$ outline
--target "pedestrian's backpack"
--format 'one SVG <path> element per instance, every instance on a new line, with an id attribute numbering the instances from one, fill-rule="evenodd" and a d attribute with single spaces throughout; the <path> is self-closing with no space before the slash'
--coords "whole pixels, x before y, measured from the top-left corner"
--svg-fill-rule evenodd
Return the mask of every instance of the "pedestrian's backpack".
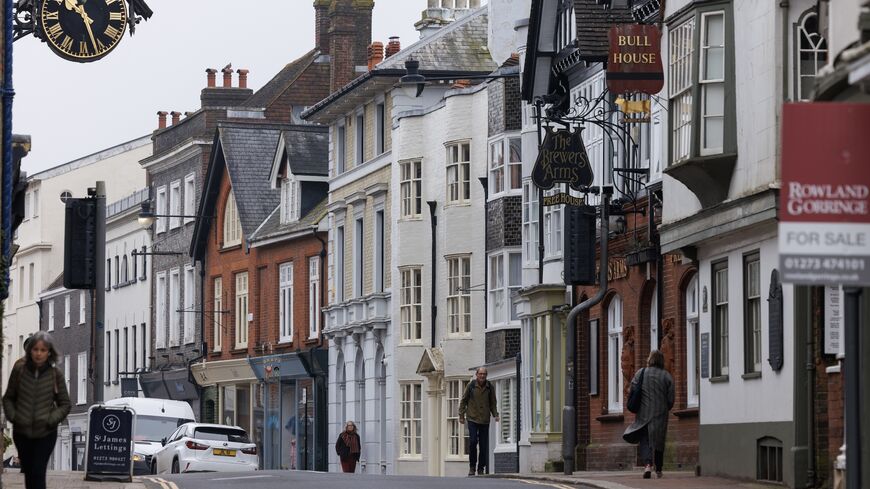
<path id="1" fill-rule="evenodd" d="M 468 383 L 462 398 L 462 402 L 463 402 L 467 405 L 468 400 L 470 397 L 476 380 L 473 380 Z M 489 380 L 487 380 L 485 386 L 486 389 L 492 389 L 492 386 Z"/>
<path id="2" fill-rule="evenodd" d="M 638 413 L 641 407 L 642 401 L 642 396 L 643 380 L 645 372 L 645 368 L 641 370 L 641 374 L 638 383 L 636 387 L 631 389 L 629 393 L 629 397 L 627 403 L 627 407 L 630 412 L 634 413 Z"/>

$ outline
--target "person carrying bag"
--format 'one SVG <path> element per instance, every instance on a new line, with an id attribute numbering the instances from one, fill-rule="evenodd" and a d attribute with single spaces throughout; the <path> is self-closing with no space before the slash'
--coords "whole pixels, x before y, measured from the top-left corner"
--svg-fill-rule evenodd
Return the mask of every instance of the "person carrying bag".
<path id="1" fill-rule="evenodd" d="M 664 356 L 659 350 L 652 350 L 649 355 L 646 368 L 639 369 L 632 381 L 627 406 L 630 411 L 636 413 L 635 421 L 624 431 L 623 438 L 627 443 L 640 444 L 640 456 L 645 466 L 642 478 L 650 478 L 654 463 L 657 478 L 661 478 L 669 412 L 673 406 L 675 396 L 673 378 L 664 368 Z"/>

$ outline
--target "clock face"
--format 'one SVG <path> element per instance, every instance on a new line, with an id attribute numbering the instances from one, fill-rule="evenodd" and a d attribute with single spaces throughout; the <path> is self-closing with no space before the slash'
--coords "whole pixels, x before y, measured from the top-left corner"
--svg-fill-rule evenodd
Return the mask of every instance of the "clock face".
<path id="1" fill-rule="evenodd" d="M 39 16 L 39 22 L 46 41 L 51 49 L 60 56 L 71 61 L 86 62 L 94 61 L 103 57 L 116 47 L 122 38 L 127 25 L 127 9 L 125 0 L 42 0 Z"/>

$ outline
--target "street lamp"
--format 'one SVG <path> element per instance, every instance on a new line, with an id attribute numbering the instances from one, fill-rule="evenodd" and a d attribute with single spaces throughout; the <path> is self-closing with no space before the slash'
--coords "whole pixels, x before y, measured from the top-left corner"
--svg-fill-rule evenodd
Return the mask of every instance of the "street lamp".
<path id="1" fill-rule="evenodd" d="M 176 218 L 199 219 L 205 218 L 210 219 L 215 216 L 186 215 L 155 214 L 151 206 L 151 202 L 147 200 L 141 203 L 140 211 L 138 214 L 138 221 L 141 226 L 146 229 L 151 227 L 157 218 Z"/>
<path id="2" fill-rule="evenodd" d="M 410 59 L 405 62 L 406 74 L 400 78 L 399 87 L 408 98 L 416 98 L 421 95 L 427 82 L 432 81 L 473 80 L 483 80 L 487 81 L 500 78 L 517 78 L 519 75 L 519 67 L 515 66 L 504 68 L 499 68 L 495 73 L 484 74 L 471 72 L 461 73 L 439 76 L 425 76 L 420 73 L 420 65 L 418 60 Z"/>

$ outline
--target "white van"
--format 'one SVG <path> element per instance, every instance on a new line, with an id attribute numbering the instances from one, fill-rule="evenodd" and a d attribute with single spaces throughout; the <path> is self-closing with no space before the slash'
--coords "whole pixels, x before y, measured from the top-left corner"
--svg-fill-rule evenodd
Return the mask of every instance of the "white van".
<path id="1" fill-rule="evenodd" d="M 151 474 L 152 457 L 162 446 L 162 440 L 170 435 L 182 424 L 195 421 L 194 413 L 189 403 L 182 401 L 148 398 L 123 397 L 106 401 L 104 404 L 110 406 L 128 406 L 134 410 L 136 414 L 135 431 L 133 435 L 135 444 L 134 448 L 133 463 L 134 474 Z"/>

